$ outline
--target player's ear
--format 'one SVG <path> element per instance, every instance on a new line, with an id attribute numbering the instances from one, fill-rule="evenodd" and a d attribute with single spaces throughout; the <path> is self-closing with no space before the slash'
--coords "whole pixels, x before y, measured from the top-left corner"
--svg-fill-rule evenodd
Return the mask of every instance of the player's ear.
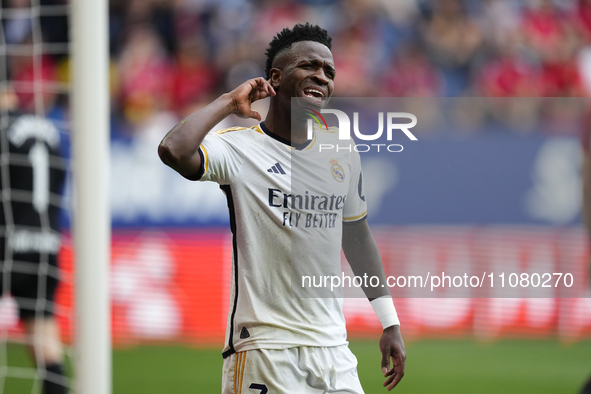
<path id="1" fill-rule="evenodd" d="M 280 85 L 281 80 L 282 76 L 282 70 L 278 68 L 272 68 L 269 73 L 269 81 L 273 87 L 273 88 L 277 89 Z"/>

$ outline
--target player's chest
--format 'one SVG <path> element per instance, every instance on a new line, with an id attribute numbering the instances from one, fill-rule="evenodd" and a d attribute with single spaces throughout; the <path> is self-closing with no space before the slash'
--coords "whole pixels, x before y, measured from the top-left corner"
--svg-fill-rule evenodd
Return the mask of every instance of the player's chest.
<path id="1" fill-rule="evenodd" d="M 266 151 L 255 157 L 251 156 L 245 162 L 236 183 L 239 189 L 254 196 L 259 200 L 266 201 L 274 195 L 301 195 L 304 199 L 308 196 L 346 196 L 352 176 L 351 166 L 348 161 L 337 158 L 287 151 Z"/>

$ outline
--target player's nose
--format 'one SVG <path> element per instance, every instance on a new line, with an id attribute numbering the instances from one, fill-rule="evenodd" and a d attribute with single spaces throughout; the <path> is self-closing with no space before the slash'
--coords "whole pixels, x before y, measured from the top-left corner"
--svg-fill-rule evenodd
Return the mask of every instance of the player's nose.
<path id="1" fill-rule="evenodd" d="M 328 84 L 330 80 L 322 68 L 318 68 L 313 75 L 312 78 L 316 82 L 323 85 L 327 85 Z"/>

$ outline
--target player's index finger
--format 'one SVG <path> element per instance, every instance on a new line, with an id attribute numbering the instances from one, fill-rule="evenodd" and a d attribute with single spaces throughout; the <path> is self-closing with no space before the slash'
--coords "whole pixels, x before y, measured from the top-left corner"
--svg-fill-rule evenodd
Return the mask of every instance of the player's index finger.
<path id="1" fill-rule="evenodd" d="M 254 84 L 253 86 L 251 83 L 251 87 L 252 91 L 255 91 L 256 89 L 260 89 L 262 85 L 261 83 L 261 79 L 263 78 L 258 77 L 251 80 Z"/>
<path id="2" fill-rule="evenodd" d="M 266 79 L 262 78 L 267 88 L 269 88 L 274 91 L 274 89 L 271 83 L 271 81 Z"/>
<path id="3" fill-rule="evenodd" d="M 400 381 L 402 378 L 404 374 L 404 367 L 401 363 L 392 368 L 396 371 L 394 375 L 393 374 L 394 379 L 391 384 L 389 388 L 389 390 L 393 389 Z"/>
<path id="4" fill-rule="evenodd" d="M 395 349 L 390 349 L 387 356 L 388 370 L 385 374 L 385 376 L 389 376 L 395 373 L 396 371 L 397 365 L 399 365 L 401 361 L 399 358 L 398 360 L 399 354 Z M 392 361 L 390 361 L 390 358 L 392 358 Z M 392 368 L 390 368 L 390 365 L 392 365 Z M 383 355 L 386 356 L 386 354 Z"/>
<path id="5" fill-rule="evenodd" d="M 404 372 L 406 357 L 400 352 L 395 352 L 397 353 L 393 356 L 394 360 L 394 365 L 401 368 L 402 372 Z"/>
<path id="6" fill-rule="evenodd" d="M 397 383 L 396 381 L 397 375 L 395 374 L 386 379 L 383 384 L 383 386 L 387 388 L 389 391 L 393 389 L 393 388 Z"/>
<path id="7" fill-rule="evenodd" d="M 393 367 L 386 372 L 385 376 L 390 376 L 396 373 L 397 372 L 395 364 Z"/>
<path id="8" fill-rule="evenodd" d="M 391 390 L 399 383 L 403 376 L 402 375 L 402 374 L 397 373 L 394 378 L 394 379 L 388 388 L 390 390 Z"/>
<path id="9" fill-rule="evenodd" d="M 267 82 L 264 78 L 260 77 L 258 77 L 257 80 L 257 85 L 262 88 L 266 90 L 267 86 Z"/>

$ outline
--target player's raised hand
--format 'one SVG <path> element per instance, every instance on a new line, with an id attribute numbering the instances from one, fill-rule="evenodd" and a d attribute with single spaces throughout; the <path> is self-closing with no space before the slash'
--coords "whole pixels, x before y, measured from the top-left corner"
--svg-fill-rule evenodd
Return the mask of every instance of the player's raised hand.
<path id="1" fill-rule="evenodd" d="M 233 113 L 242 118 L 254 118 L 261 122 L 261 116 L 258 112 L 251 110 L 251 104 L 256 101 L 270 96 L 274 96 L 276 93 L 270 83 L 261 77 L 248 80 L 227 94 L 232 99 Z"/>
<path id="2" fill-rule="evenodd" d="M 383 385 L 387 387 L 390 392 L 400 381 L 404 375 L 406 355 L 404 343 L 402 339 L 398 325 L 385 328 L 379 343 L 380 350 L 382 354 L 382 360 L 381 364 L 382 370 L 386 379 Z M 393 365 L 390 370 L 390 358 L 392 359 Z"/>

